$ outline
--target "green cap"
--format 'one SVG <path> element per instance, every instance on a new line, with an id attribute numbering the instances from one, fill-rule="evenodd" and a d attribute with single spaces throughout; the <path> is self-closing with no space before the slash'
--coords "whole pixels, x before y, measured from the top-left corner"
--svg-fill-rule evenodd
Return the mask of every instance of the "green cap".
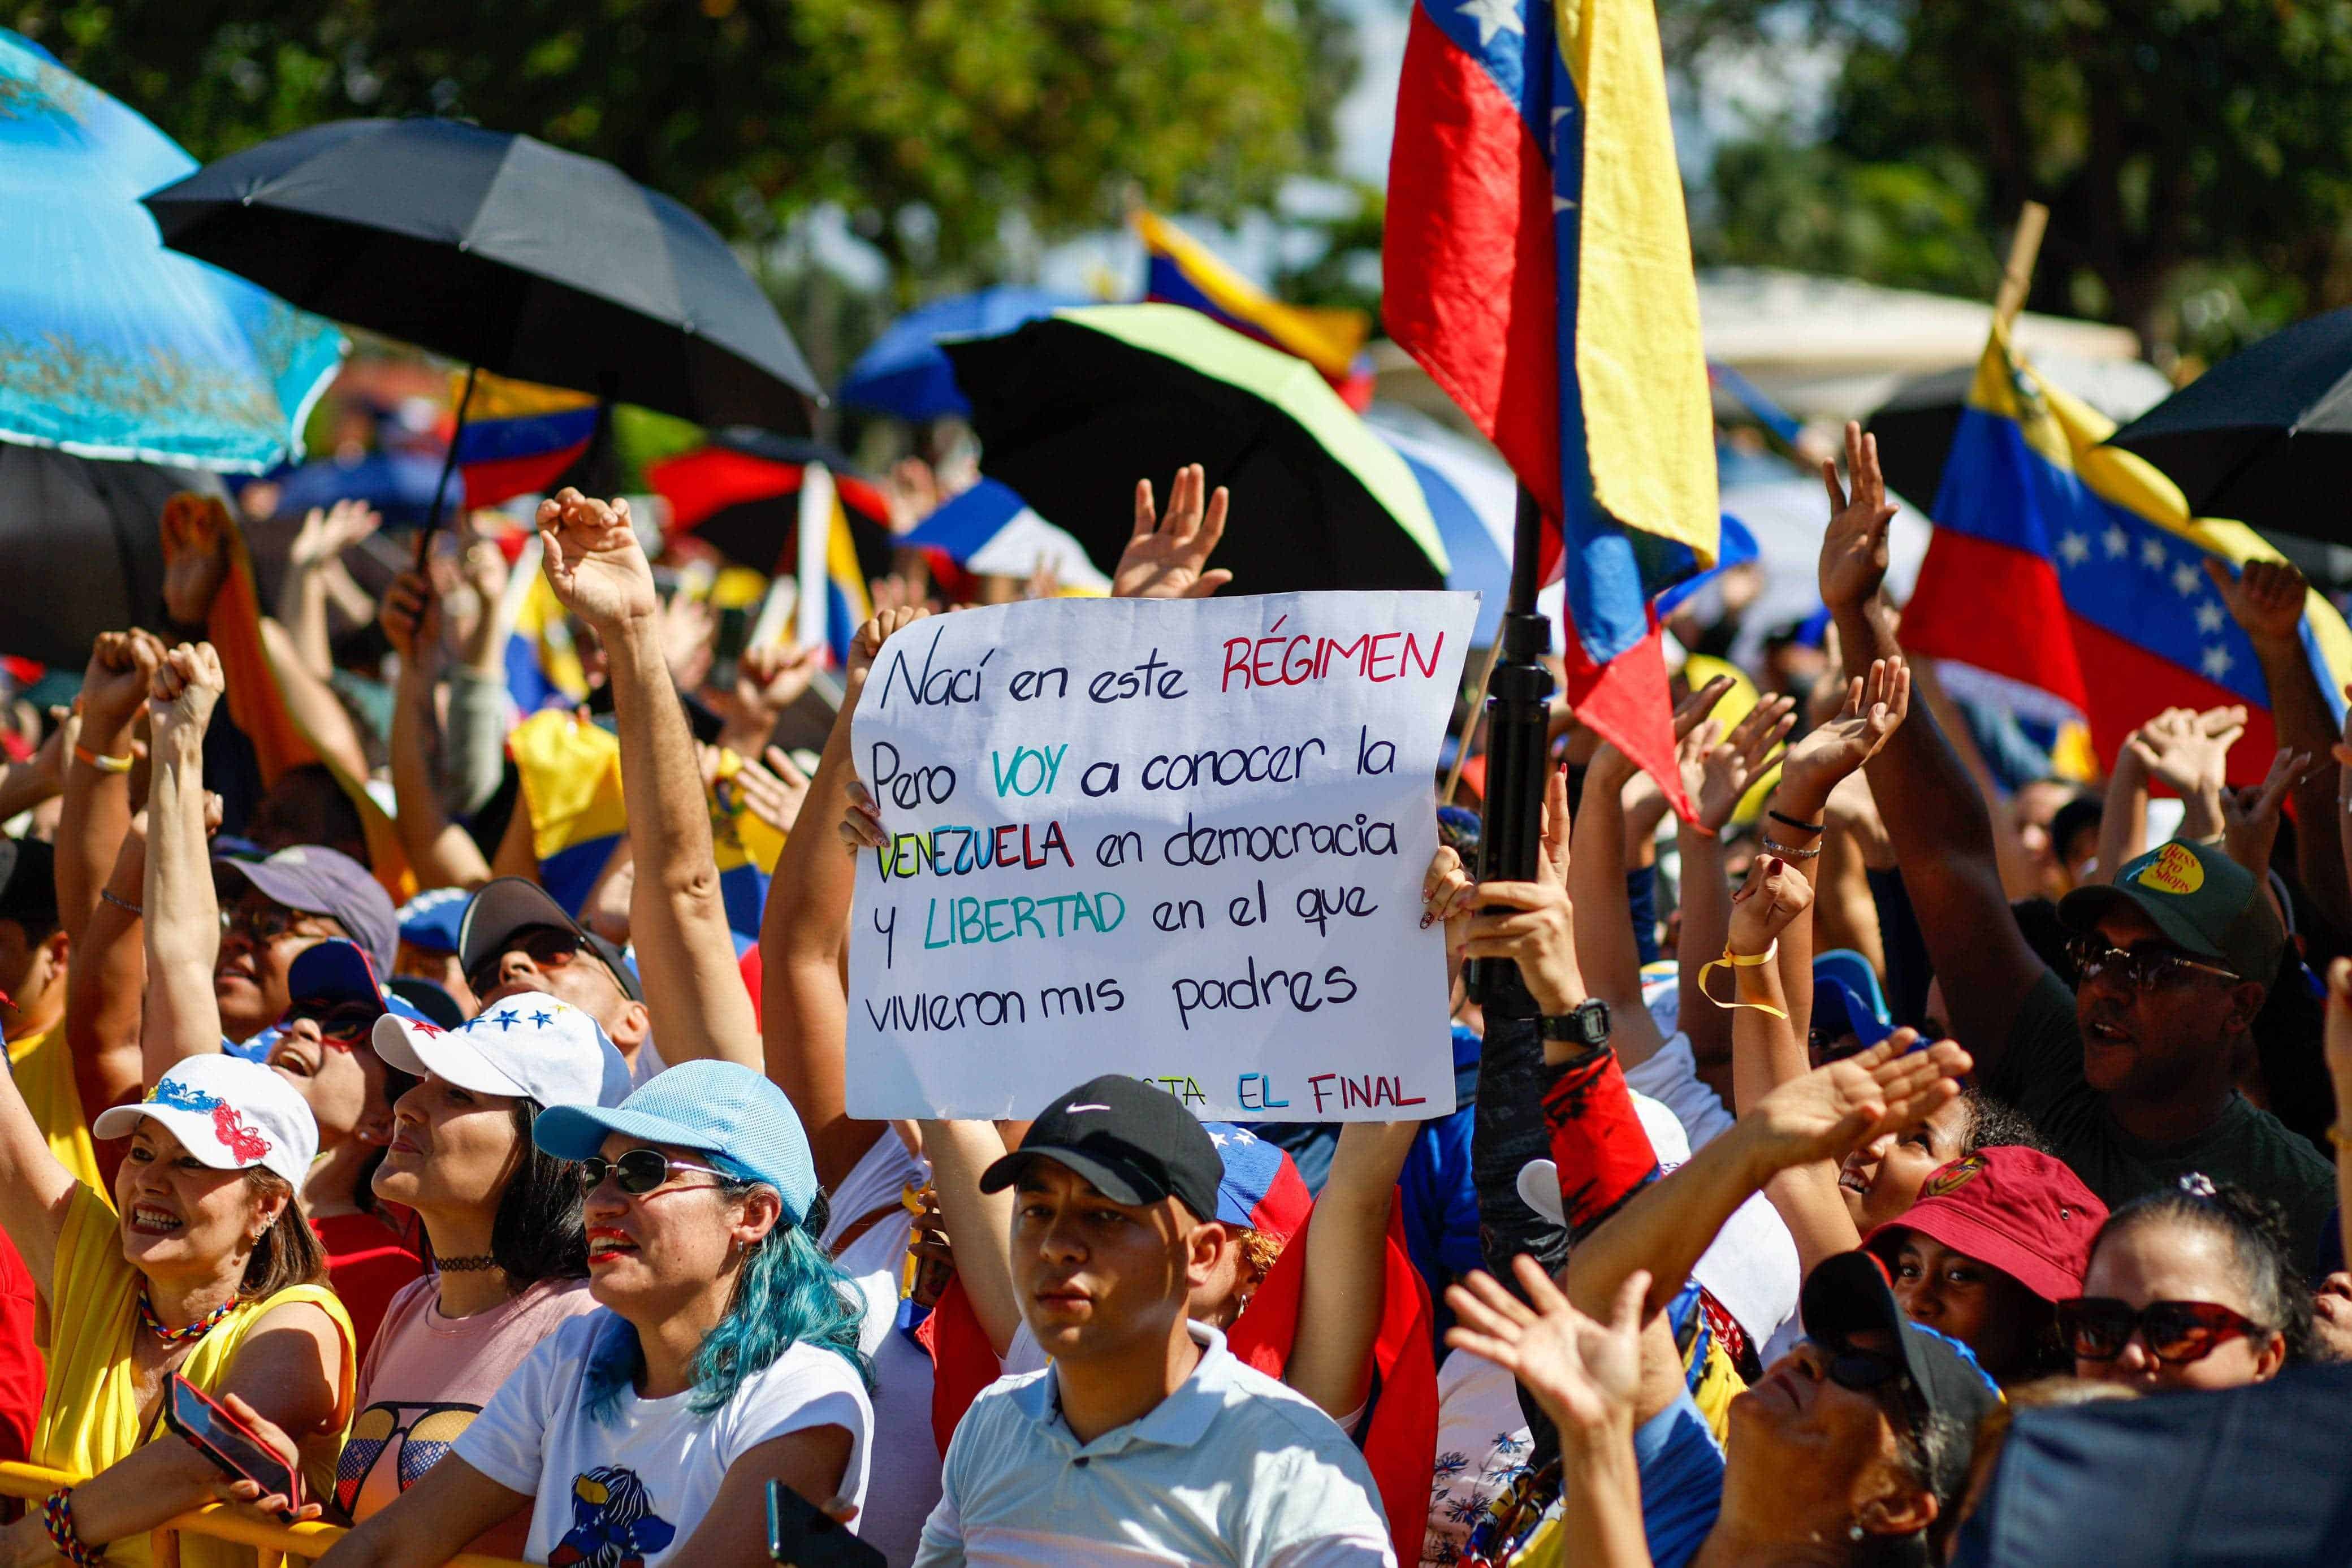
<path id="1" fill-rule="evenodd" d="M 2215 962 L 2242 977 L 2268 985 L 2275 975 L 2286 937 L 2260 881 L 2216 847 L 2174 840 L 2125 864 L 2112 884 L 2081 887 L 2067 894 L 2060 905 L 2060 917 L 2072 930 L 2086 931 L 2119 903 L 2128 903 L 2146 914 L 2168 938 L 2189 954 Z"/>

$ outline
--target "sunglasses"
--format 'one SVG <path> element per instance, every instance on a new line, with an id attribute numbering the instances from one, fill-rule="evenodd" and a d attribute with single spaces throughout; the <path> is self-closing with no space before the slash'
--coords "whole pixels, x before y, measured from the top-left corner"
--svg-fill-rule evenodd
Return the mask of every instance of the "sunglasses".
<path id="1" fill-rule="evenodd" d="M 2057 1322 L 2073 1353 L 2083 1360 L 2109 1361 L 2118 1357 L 2137 1333 L 2157 1363 L 2176 1365 L 2198 1362 L 2231 1339 L 2264 1337 L 2268 1332 L 2229 1307 L 2203 1301 L 2156 1301 L 2137 1311 L 2122 1301 L 2110 1298 L 2077 1298 L 2056 1302 Z"/>
<path id="2" fill-rule="evenodd" d="M 2150 947 L 2121 949 L 2094 933 L 2070 938 L 2066 951 L 2084 983 L 2110 971 L 2126 987 L 2145 993 L 2179 982 L 2192 971 L 2236 981 L 2243 978 L 2234 972 L 2178 952 Z"/>
<path id="3" fill-rule="evenodd" d="M 648 1194 L 662 1186 L 673 1175 L 681 1172 L 703 1174 L 727 1182 L 727 1174 L 709 1167 L 670 1159 L 656 1148 L 637 1148 L 627 1151 L 616 1160 L 608 1160 L 600 1155 L 591 1156 L 580 1162 L 586 1186 L 593 1191 L 611 1176 L 621 1192 L 633 1197 Z"/>
<path id="4" fill-rule="evenodd" d="M 1842 1350 L 1820 1341 L 1812 1342 L 1826 1354 L 1825 1375 L 1831 1382 L 1842 1387 L 1884 1400 L 1891 1387 L 1895 1396 L 1895 1402 L 1915 1432 L 1924 1424 L 1906 1363 L 1896 1354 L 1852 1349 Z"/>
<path id="5" fill-rule="evenodd" d="M 561 968 L 588 952 L 587 945 L 578 934 L 548 925 L 520 930 L 508 939 L 499 951 L 465 977 L 468 987 L 478 997 L 495 989 L 500 981 L 503 957 L 508 954 L 520 951 L 541 969 Z M 602 956 L 589 953 L 601 964 Z"/>
<path id="6" fill-rule="evenodd" d="M 361 1002 L 325 1003 L 296 1001 L 289 1009 L 286 1019 L 289 1024 L 307 1019 L 315 1024 L 323 1041 L 350 1047 L 371 1038 L 374 1023 L 383 1009 Z"/>
<path id="7" fill-rule="evenodd" d="M 331 918 L 271 904 L 236 909 L 224 908 L 220 915 L 223 936 L 241 934 L 255 946 L 269 946 L 289 935 L 314 942 L 344 936 L 341 925 Z M 312 920 L 335 926 L 332 931 L 295 930 L 298 921 Z"/>

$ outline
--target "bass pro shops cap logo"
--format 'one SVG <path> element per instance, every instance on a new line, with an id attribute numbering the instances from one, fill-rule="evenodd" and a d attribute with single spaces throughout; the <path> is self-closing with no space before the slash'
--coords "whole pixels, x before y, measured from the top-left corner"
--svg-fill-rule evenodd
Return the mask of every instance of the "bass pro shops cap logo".
<path id="1" fill-rule="evenodd" d="M 2205 876 L 2203 865 L 2194 852 L 2177 841 L 2165 846 L 2134 878 L 2135 883 L 2157 892 L 2175 895 L 2192 894 L 2201 888 Z"/>

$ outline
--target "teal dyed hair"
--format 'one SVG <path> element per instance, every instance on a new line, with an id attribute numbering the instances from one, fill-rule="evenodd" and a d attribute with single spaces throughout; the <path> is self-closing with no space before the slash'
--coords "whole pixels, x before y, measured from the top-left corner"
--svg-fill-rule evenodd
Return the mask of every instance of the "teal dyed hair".
<path id="1" fill-rule="evenodd" d="M 794 1221 L 787 1209 L 773 1229 L 746 1253 L 726 1317 L 707 1334 L 696 1355 L 691 1410 L 708 1416 L 726 1405 L 745 1380 L 772 1365 L 797 1343 L 838 1353 L 855 1367 L 870 1393 L 875 1385 L 870 1364 L 858 1346 L 864 1301 L 852 1281 L 817 1243 L 814 1233 L 825 1223 L 828 1202 L 821 1192 L 804 1220 Z M 585 1378 L 586 1409 L 593 1422 L 606 1423 L 617 1413 L 620 1393 L 635 1380 L 642 1360 L 635 1329 L 617 1317 L 595 1344 Z M 718 1190 L 721 1201 L 731 1203 L 762 1184 L 734 1177 Z"/>

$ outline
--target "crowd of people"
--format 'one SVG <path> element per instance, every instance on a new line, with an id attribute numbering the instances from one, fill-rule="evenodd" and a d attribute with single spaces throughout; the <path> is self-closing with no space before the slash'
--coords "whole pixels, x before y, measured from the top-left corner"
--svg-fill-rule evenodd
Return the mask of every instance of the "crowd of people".
<path id="1" fill-rule="evenodd" d="M 2352 758 L 2296 642 L 2305 583 L 2289 565 L 2253 562 L 2223 588 L 2264 663 L 2281 752 L 2263 787 L 2224 786 L 2243 710 L 2154 715 L 2094 790 L 1906 654 L 1885 580 L 1891 508 L 1873 443 L 1852 429 L 1828 487 L 1815 622 L 1769 631 L 1752 673 L 1727 664 L 1743 598 L 1717 590 L 1676 612 L 1678 756 L 1692 816 L 1558 704 L 1538 875 L 1479 881 L 1477 815 L 1446 802 L 1417 918 L 1444 931 L 1459 1107 L 1427 1123 L 1206 1124 L 1150 1082 L 1108 1074 L 1055 1095 L 1028 1123 L 861 1120 L 847 1109 L 847 947 L 858 854 L 912 827 L 858 779 L 851 716 L 885 643 L 951 603 L 910 558 L 848 649 L 837 716 L 812 768 L 772 743 L 817 662 L 766 646 L 713 659 L 714 620 L 649 559 L 630 507 L 562 490 L 524 524 L 593 691 L 572 725 L 615 749 L 626 825 L 580 870 L 562 791 L 519 756 L 495 518 L 370 597 L 337 564 L 372 528 L 362 507 L 310 518 L 265 616 L 233 515 L 193 497 L 165 516 L 160 618 L 99 637 L 70 706 L 43 718 L 0 779 L 0 1455 L 72 1476 L 0 1531 L 10 1562 L 146 1563 L 152 1530 L 205 1505 L 351 1526 L 322 1563 L 426 1568 L 467 1551 L 570 1568 L 766 1562 L 772 1482 L 845 1523 L 889 1563 L 1569 1564 L 1942 1563 L 1961 1555 L 2019 1410 L 2244 1386 L 2352 1354 L 2336 1107 L 2352 1096 Z M 1118 594 L 1205 598 L 1230 499 L 1192 469 L 1160 507 L 1144 484 Z M 301 1479 L 288 1491 L 226 1476 L 162 1419 L 177 1379 L 210 1396 Z M 782 841 L 750 921 L 719 861 L 739 823 Z M 1535 1014 L 1483 1010 L 1462 979 L 1469 958 L 1516 963 Z M 2179 834 L 2147 844 L 2155 786 L 2181 801 Z M 189 1533 L 184 1561 L 242 1563 L 251 1550 Z"/>

